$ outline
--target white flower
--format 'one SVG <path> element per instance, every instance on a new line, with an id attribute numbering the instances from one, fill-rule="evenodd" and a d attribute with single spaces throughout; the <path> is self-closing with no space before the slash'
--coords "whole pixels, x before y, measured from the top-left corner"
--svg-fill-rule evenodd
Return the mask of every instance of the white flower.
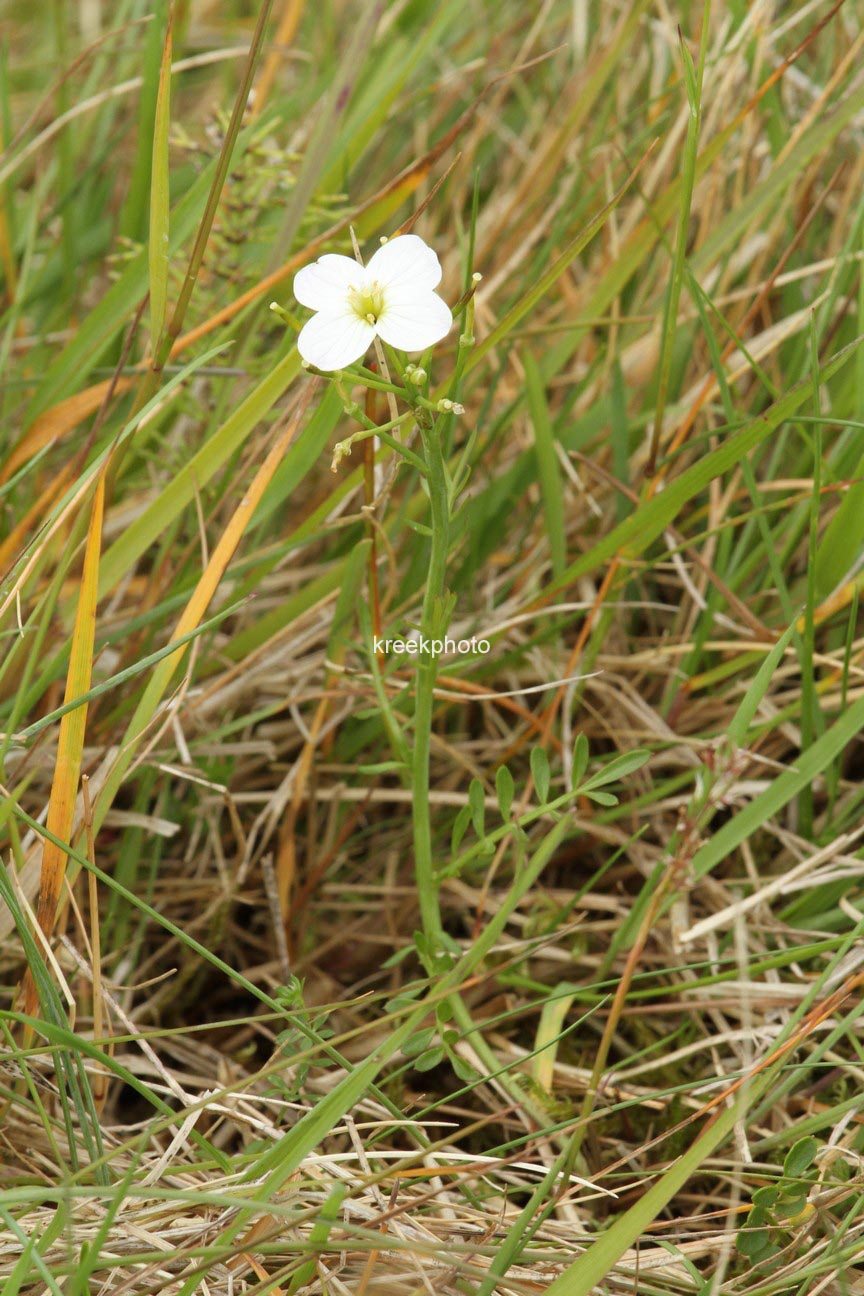
<path id="1" fill-rule="evenodd" d="M 434 291 L 443 273 L 436 253 L 417 235 L 409 234 L 397 236 L 379 248 L 365 267 L 343 255 L 327 254 L 298 271 L 293 286 L 297 301 L 317 312 L 305 325 L 298 336 L 298 347 L 302 358 L 320 370 L 330 371 L 343 368 L 362 358 L 376 335 L 392 346 L 406 352 L 421 352 L 445 336 L 452 325 L 452 311 Z"/>

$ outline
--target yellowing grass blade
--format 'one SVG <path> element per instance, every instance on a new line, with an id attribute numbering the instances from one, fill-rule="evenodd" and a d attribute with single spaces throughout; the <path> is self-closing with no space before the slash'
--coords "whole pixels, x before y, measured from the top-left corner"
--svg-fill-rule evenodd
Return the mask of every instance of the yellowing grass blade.
<path id="1" fill-rule="evenodd" d="M 64 700 L 69 701 L 89 689 L 91 684 L 105 486 L 104 473 L 99 473 L 85 552 L 79 600 L 73 633 Z M 70 841 L 73 829 L 75 806 L 80 778 L 87 714 L 87 704 L 63 715 L 60 725 L 58 749 L 47 817 L 48 831 L 62 841 Z M 69 857 L 54 841 L 46 838 L 43 849 L 36 921 L 47 936 L 53 926 Z M 24 981 L 25 1013 L 35 1015 L 38 1008 L 38 996 L 35 984 L 28 971 Z"/>
<path id="2" fill-rule="evenodd" d="M 571 988 L 570 983 L 562 982 L 556 986 L 554 996 L 550 996 L 543 1005 L 535 1039 L 535 1050 L 531 1065 L 533 1079 L 549 1096 L 554 1093 L 554 1070 L 558 1052 L 558 1045 L 563 1032 L 567 1016 L 576 997 L 576 986 Z"/>

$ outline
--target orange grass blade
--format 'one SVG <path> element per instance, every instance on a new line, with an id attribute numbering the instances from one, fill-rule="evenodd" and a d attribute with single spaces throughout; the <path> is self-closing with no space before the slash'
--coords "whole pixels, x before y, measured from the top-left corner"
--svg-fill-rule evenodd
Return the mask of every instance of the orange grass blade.
<path id="1" fill-rule="evenodd" d="M 98 478 L 86 546 L 78 606 L 73 633 L 64 700 L 69 701 L 87 691 L 91 685 L 105 489 L 104 471 Z M 47 829 L 62 841 L 70 841 L 73 829 L 75 808 L 80 778 L 88 707 L 84 704 L 63 716 L 60 723 L 59 742 L 47 817 Z M 37 923 L 47 938 L 52 929 L 67 867 L 68 858 L 64 851 L 47 837 L 43 848 L 37 910 Z M 24 980 L 25 1012 L 33 1017 L 38 1009 L 38 997 L 35 984 L 28 970 Z"/>

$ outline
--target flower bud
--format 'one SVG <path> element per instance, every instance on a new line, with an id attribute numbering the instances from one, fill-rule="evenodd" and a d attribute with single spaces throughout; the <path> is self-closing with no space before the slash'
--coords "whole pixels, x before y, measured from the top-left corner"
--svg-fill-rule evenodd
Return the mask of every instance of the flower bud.
<path id="1" fill-rule="evenodd" d="M 340 441 L 334 446 L 334 450 L 331 462 L 331 472 L 337 472 L 342 459 L 351 454 L 351 445 L 344 441 Z"/>
<path id="2" fill-rule="evenodd" d="M 269 305 L 269 310 L 281 320 L 285 324 L 291 324 L 291 320 L 288 313 L 280 304 L 273 300 Z"/>

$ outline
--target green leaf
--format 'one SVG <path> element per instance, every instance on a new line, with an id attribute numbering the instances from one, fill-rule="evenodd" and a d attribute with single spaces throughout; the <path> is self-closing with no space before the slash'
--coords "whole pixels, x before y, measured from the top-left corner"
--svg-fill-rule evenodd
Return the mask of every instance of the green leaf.
<path id="1" fill-rule="evenodd" d="M 744 747 L 750 726 L 767 691 L 788 645 L 796 631 L 794 622 L 780 637 L 759 668 L 752 682 L 747 688 L 744 696 L 727 728 L 727 737 L 734 747 Z"/>
<path id="2" fill-rule="evenodd" d="M 807 1204 L 807 1194 L 796 1190 L 795 1194 L 789 1197 L 783 1196 L 774 1209 L 775 1214 L 778 1219 L 787 1220 L 799 1215 Z"/>
<path id="3" fill-rule="evenodd" d="M 405 770 L 407 767 L 404 762 L 393 760 L 386 760 L 380 762 L 368 764 L 358 764 L 353 767 L 355 772 L 363 774 L 377 775 L 378 774 L 399 772 Z"/>
<path id="4" fill-rule="evenodd" d="M 729 1135 L 742 1114 L 740 1101 L 721 1111 L 720 1115 L 691 1142 L 684 1151 L 639 1198 L 637 1202 L 616 1219 L 589 1246 L 547 1289 L 547 1296 L 589 1296 L 605 1278 L 624 1253 L 659 1215 L 701 1165 Z"/>
<path id="5" fill-rule="evenodd" d="M 454 1052 L 448 1055 L 450 1064 L 456 1076 L 466 1084 L 476 1084 L 482 1080 L 481 1074 L 465 1059 Z"/>
<path id="6" fill-rule="evenodd" d="M 572 760 L 572 781 L 574 788 L 579 786 L 587 768 L 589 757 L 589 744 L 584 732 L 580 732 L 575 741 Z"/>
<path id="7" fill-rule="evenodd" d="M 189 643 L 213 629 L 234 613 L 240 604 L 229 604 L 214 616 L 203 621 L 193 630 L 151 654 L 141 658 L 128 667 L 66 702 L 21 731 L 18 737 L 28 739 L 35 736 L 44 729 L 48 728 L 64 715 L 113 689 L 159 662 L 183 645 Z M 4 821 L 4 808 L 10 805 L 8 799 L 0 807 L 0 827 Z"/>
<path id="8" fill-rule="evenodd" d="M 755 1227 L 749 1227 L 749 1215 L 747 1224 L 743 1230 L 739 1231 L 736 1241 L 736 1245 L 738 1252 L 756 1262 L 762 1255 L 768 1252 L 771 1246 L 771 1237 L 770 1232 L 767 1228 Z"/>
<path id="9" fill-rule="evenodd" d="M 591 801 L 603 806 L 610 807 L 619 804 L 618 798 L 613 794 L 600 791 L 591 791 L 584 793 Z"/>
<path id="10" fill-rule="evenodd" d="M 696 68 L 688 46 L 679 29 L 679 41 L 684 69 L 685 84 L 689 106 L 692 112 L 698 112 L 699 106 L 699 91 Z"/>
<path id="11" fill-rule="evenodd" d="M 71 339 L 45 372 L 22 420 L 27 427 L 55 401 L 68 393 L 70 389 L 78 390 L 118 333 L 129 321 L 148 289 L 147 253 L 143 250 L 132 260 L 117 281 L 111 285 L 75 331 Z M 171 250 L 178 250 L 200 221 L 215 169 L 215 163 L 210 163 L 176 205 L 170 223 Z"/>
<path id="12" fill-rule="evenodd" d="M 678 316 L 690 225 L 693 194 L 698 165 L 698 146 L 700 130 L 700 98 L 701 76 L 704 65 L 709 18 L 708 5 L 711 0 L 706 0 L 698 74 L 679 28 L 679 39 L 684 67 L 684 76 L 689 107 L 687 132 L 682 158 L 680 200 L 673 257 L 664 310 L 658 371 L 657 393 L 647 470 L 653 476 L 663 425 L 669 389 L 675 338 L 677 334 Z"/>
<path id="13" fill-rule="evenodd" d="M 300 1266 L 294 1274 L 288 1288 L 288 1296 L 292 1296 L 300 1289 L 313 1281 L 317 1268 L 317 1257 L 325 1248 L 331 1230 L 339 1217 L 343 1201 L 348 1191 L 348 1185 L 338 1181 L 333 1186 L 327 1198 L 321 1207 L 310 1232 L 308 1247 L 312 1256 Z"/>
<path id="14" fill-rule="evenodd" d="M 418 1057 L 429 1049 L 436 1034 L 437 1027 L 431 1027 L 418 1032 L 405 1041 L 402 1050 L 406 1057 Z"/>
<path id="15" fill-rule="evenodd" d="M 786 1155 L 783 1168 L 784 1178 L 796 1179 L 801 1177 L 812 1166 L 819 1148 L 817 1140 L 811 1136 L 806 1136 L 796 1142 Z"/>
<path id="16" fill-rule="evenodd" d="M 582 786 L 580 790 L 586 793 L 595 789 L 620 780 L 644 765 L 651 755 L 648 750 L 639 749 L 632 752 L 623 754 L 614 758 L 606 764 Z"/>
<path id="17" fill-rule="evenodd" d="M 437 1022 L 442 1025 L 453 1019 L 454 1011 L 453 1005 L 451 1000 L 446 1000 L 439 1003 L 436 1007 L 435 1014 Z M 446 1041 L 446 1031 L 445 1033 L 445 1043 Z"/>
<path id="18" fill-rule="evenodd" d="M 229 416 L 226 421 L 164 487 L 159 494 L 128 526 L 104 554 L 100 576 L 100 597 L 114 588 L 117 582 L 203 488 L 210 479 L 243 444 L 300 372 L 300 354 L 293 347 L 287 356 L 273 366 L 264 378 Z M 303 438 L 303 434 L 291 444 L 285 458 L 294 459 Z M 309 436 L 320 415 L 320 408 L 305 427 Z"/>
<path id="19" fill-rule="evenodd" d="M 530 764 L 532 775 L 537 792 L 537 796 L 539 804 L 545 804 L 548 800 L 551 778 L 548 757 L 544 748 L 534 747 L 530 754 Z"/>
<path id="20" fill-rule="evenodd" d="M 299 434 L 266 490 L 254 516 L 253 527 L 259 526 L 274 513 L 284 514 L 291 506 L 291 498 L 296 488 L 309 472 L 319 464 L 335 428 L 344 415 L 341 400 L 334 386 L 328 386 L 318 406 L 308 423 Z"/>
<path id="21" fill-rule="evenodd" d="M 502 820 L 509 821 L 515 790 L 513 777 L 508 768 L 502 765 L 496 772 L 496 791 Z"/>
<path id="22" fill-rule="evenodd" d="M 385 1002 L 385 1012 L 391 1014 L 405 1012 L 417 1006 L 417 1000 L 422 993 L 424 987 L 419 984 L 401 991 L 390 999 Z M 413 945 L 407 945 L 402 953 L 413 950 Z"/>
<path id="23" fill-rule="evenodd" d="M 414 1063 L 415 1069 L 419 1071 L 428 1071 L 439 1065 L 445 1059 L 445 1050 L 441 1045 L 426 1051 L 417 1058 Z"/>
<path id="24" fill-rule="evenodd" d="M 473 828 L 478 838 L 482 838 L 485 834 L 484 828 L 485 824 L 485 794 L 483 785 L 478 778 L 473 778 L 469 787 L 468 804 Z"/>
<path id="25" fill-rule="evenodd" d="M 451 837 L 451 855 L 456 855 L 472 818 L 472 809 L 470 804 L 466 804 L 460 808 L 454 821 Z"/>

